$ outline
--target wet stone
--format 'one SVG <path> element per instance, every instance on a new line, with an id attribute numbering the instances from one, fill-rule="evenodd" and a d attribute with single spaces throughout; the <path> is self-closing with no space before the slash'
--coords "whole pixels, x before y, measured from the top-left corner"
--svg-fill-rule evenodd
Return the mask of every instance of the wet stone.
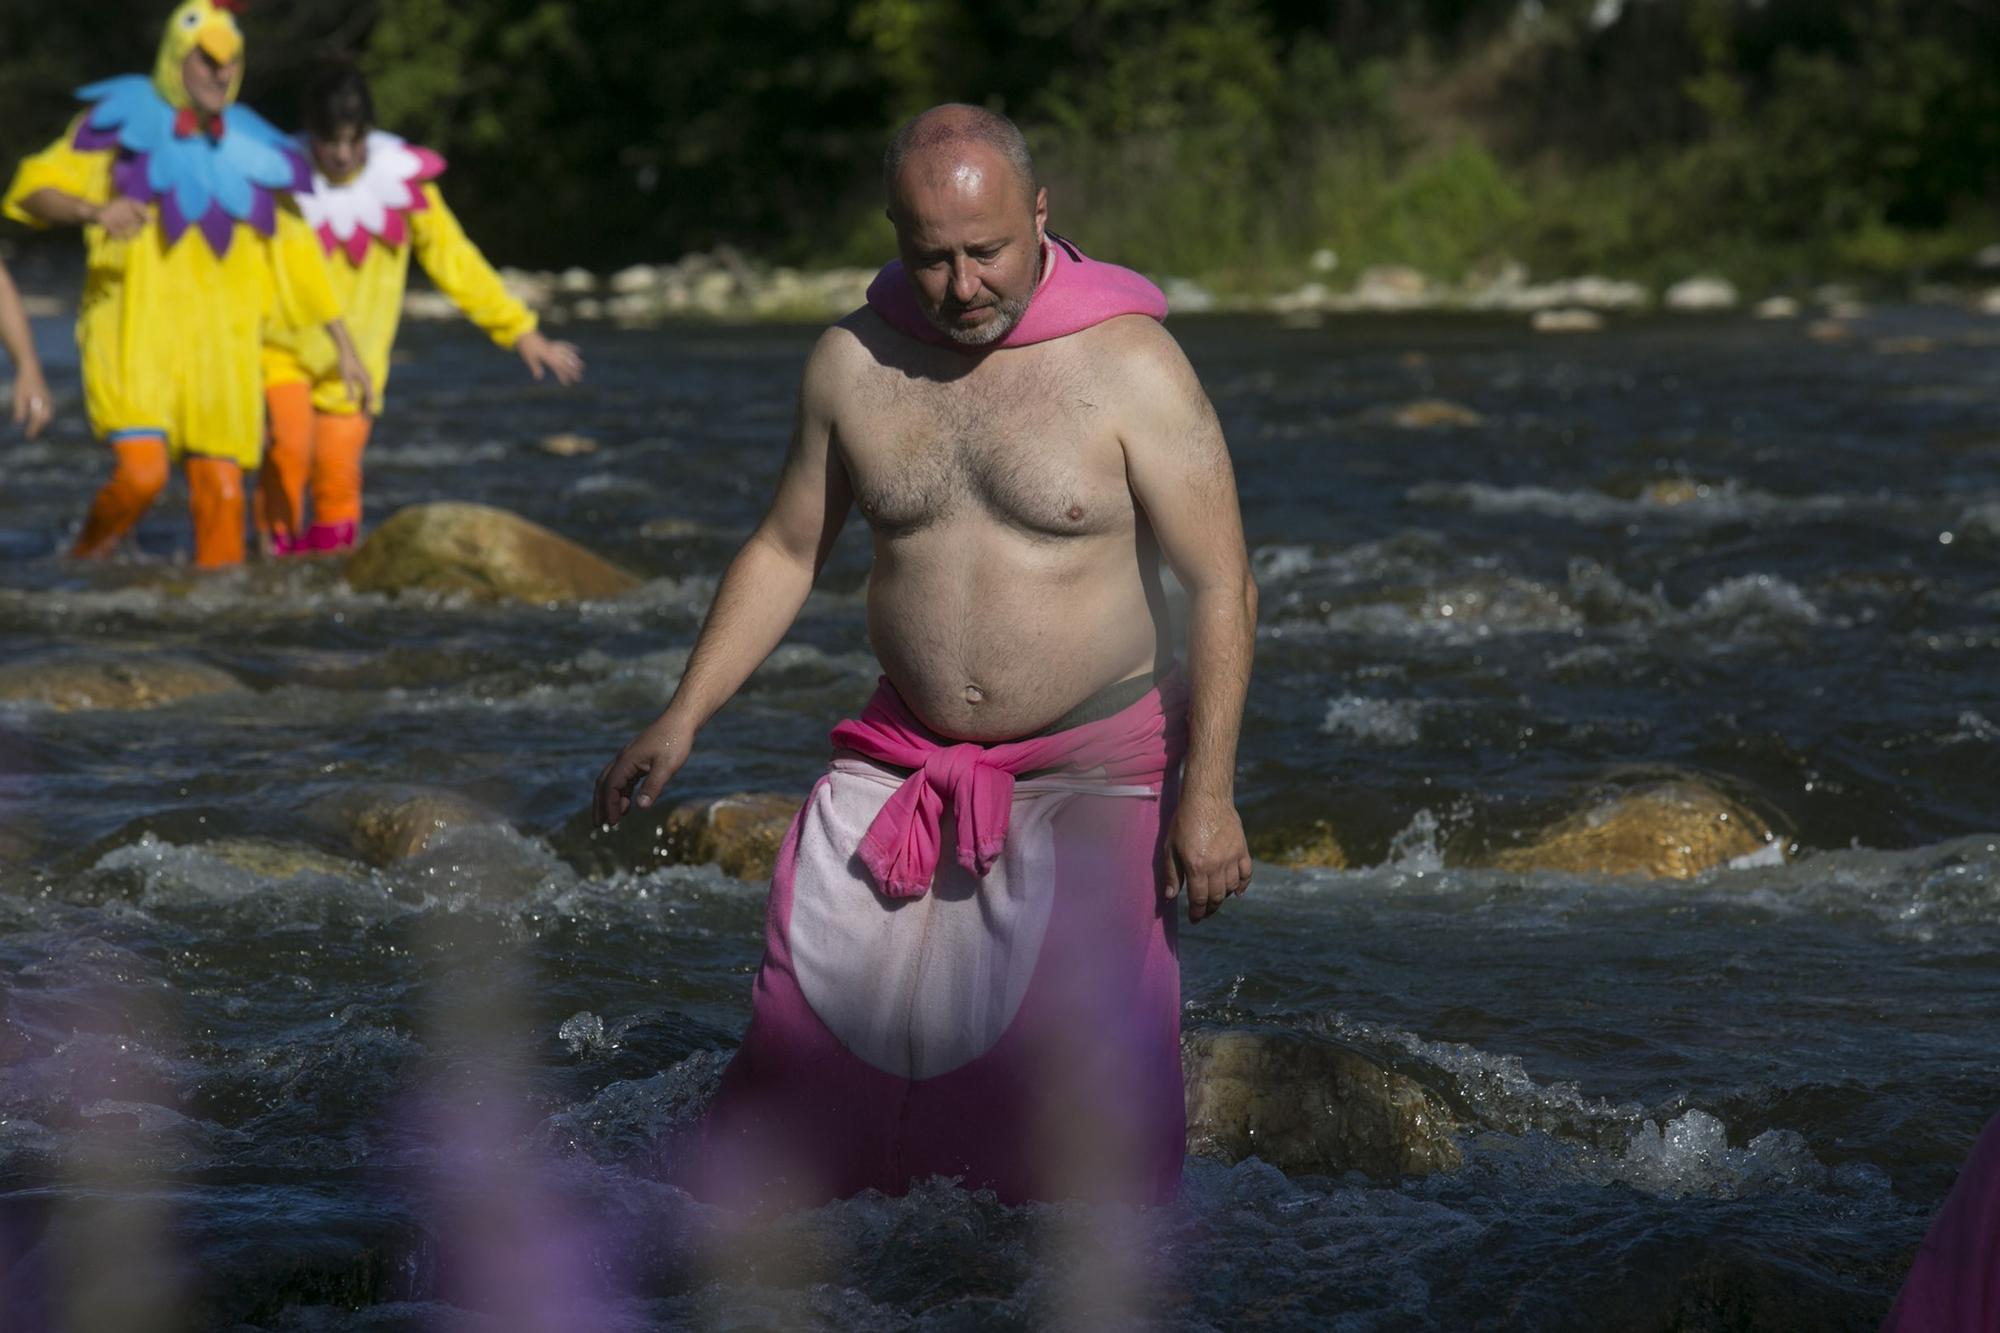
<path id="1" fill-rule="evenodd" d="M 314 803 L 307 811 L 307 822 L 373 865 L 387 865 L 421 854 L 453 830 L 506 823 L 499 814 L 470 798 L 449 790 L 414 788 L 362 788 L 343 791 Z"/>
<path id="2" fill-rule="evenodd" d="M 483 598 L 541 603 L 616 597 L 637 587 L 639 580 L 572 541 L 512 513 L 484 505 L 448 502 L 413 506 L 398 512 L 368 536 L 348 563 L 345 576 L 356 590 L 387 592 L 414 590 L 464 593 Z"/>
<path id="3" fill-rule="evenodd" d="M 1576 874 L 1688 879 L 1748 858 L 1782 859 L 1785 843 L 1762 818 L 1735 799 L 1696 779 L 1686 777 L 1609 794 L 1531 836 L 1525 843 L 1473 859 L 1472 863 L 1510 872 L 1550 871 Z"/>
<path id="4" fill-rule="evenodd" d="M 1322 818 L 1302 827 L 1281 827 L 1259 830 L 1250 837 L 1250 848 L 1254 859 L 1260 863 L 1291 868 L 1348 869 L 1350 862 L 1346 850 L 1330 823 Z"/>
<path id="5" fill-rule="evenodd" d="M 0 667 L 0 701 L 37 702 L 60 712 L 95 710 L 141 710 L 159 707 L 190 699 L 241 692 L 246 687 L 229 672 L 192 660 L 170 657 L 99 658 L 61 656 L 33 659 Z"/>
<path id="6" fill-rule="evenodd" d="M 722 797 L 688 801 L 664 811 L 630 809 L 615 827 L 598 826 L 587 809 L 574 816 L 550 839 L 560 856 L 585 874 L 606 875 L 623 871 L 643 873 L 663 865 L 714 863 L 727 874 L 749 880 L 768 879 L 775 866 L 777 854 L 802 801 L 798 797 L 775 793 L 738 793 Z"/>
<path id="7" fill-rule="evenodd" d="M 1381 1179 L 1456 1169 L 1463 1161 L 1451 1117 L 1437 1100 L 1411 1078 L 1383 1068 L 1359 1051 L 1306 1034 L 1270 1029 L 1202 1029 L 1183 1036 L 1189 1153 L 1235 1162 L 1254 1156 L 1290 1174 L 1339 1174 L 1355 1170 Z"/>

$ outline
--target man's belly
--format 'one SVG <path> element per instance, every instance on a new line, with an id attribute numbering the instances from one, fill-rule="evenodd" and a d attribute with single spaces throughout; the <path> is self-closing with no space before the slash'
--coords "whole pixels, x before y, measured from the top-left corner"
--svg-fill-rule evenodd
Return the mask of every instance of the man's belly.
<path id="1" fill-rule="evenodd" d="M 968 541 L 945 550 L 942 542 L 905 555 L 880 542 L 869 588 L 869 627 L 874 649 L 889 679 L 919 718 L 940 734 L 963 740 L 1001 741 L 1041 731 L 1107 686 L 1154 668 L 1164 633 L 1150 606 L 1143 574 L 1129 544 L 1097 543 L 1076 552 L 1005 541 Z"/>

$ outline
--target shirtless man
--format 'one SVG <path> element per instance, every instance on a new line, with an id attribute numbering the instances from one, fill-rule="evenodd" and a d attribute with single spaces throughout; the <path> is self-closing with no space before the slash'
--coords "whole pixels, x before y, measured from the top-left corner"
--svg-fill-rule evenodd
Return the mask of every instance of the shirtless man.
<path id="1" fill-rule="evenodd" d="M 595 814 L 607 825 L 656 802 L 706 724 L 783 638 L 855 503 L 874 533 L 867 624 L 888 683 L 866 717 L 835 732 L 837 753 L 877 759 L 875 808 L 907 773 L 967 827 L 978 777 L 947 772 L 950 757 L 1037 777 L 1063 764 L 1008 743 L 1082 735 L 1093 723 L 1185 738 L 1153 757 L 1147 802 L 1144 838 L 1120 843 L 1100 820 L 1096 839 L 1142 859 L 1127 896 L 1138 899 L 1130 985 L 1172 969 L 1172 1014 L 1156 1016 L 1178 1033 L 1171 900 L 1186 891 L 1188 920 L 1198 923 L 1247 886 L 1252 866 L 1233 795 L 1236 744 L 1252 661 L 1256 606 L 1230 461 L 1216 416 L 1184 354 L 1156 318 L 1126 314 L 1026 346 L 1009 342 L 1060 260 L 1071 288 L 1099 269 L 1046 235 L 1047 198 L 1013 124 L 979 108 L 943 105 L 900 131 L 884 163 L 889 215 L 897 234 L 904 282 L 932 337 L 904 333 L 870 303 L 822 335 L 805 366 L 794 432 L 771 509 L 728 568 L 670 706 L 601 772 Z M 1042 938 L 1067 937 L 1064 897 L 1019 886 L 1037 871 L 1013 865 L 1006 893 L 1033 899 L 1018 935 L 967 946 L 977 958 L 912 963 L 906 950 L 940 946 L 878 942 L 913 896 L 941 913 L 966 896 L 1004 897 L 985 867 L 989 830 L 958 834 L 965 893 L 947 892 L 954 867 L 934 808 L 928 829 L 878 866 L 873 890 L 843 897 L 880 918 L 846 926 L 821 915 L 769 942 L 751 1034 L 737 1063 L 770 1103 L 790 1093 L 816 1102 L 820 1138 L 836 1104 L 865 1119 L 871 1090 L 798 1086 L 814 1056 L 759 1057 L 757 1043 L 804 1040 L 765 1013 L 772 971 L 793 972 L 841 1048 L 909 1082 L 890 1098 L 911 1119 L 910 1087 L 950 1083 L 1034 1009 L 1017 979 L 976 1034 L 910 1031 L 908 989 L 886 1035 L 882 1013 L 832 1014 L 890 973 L 947 1008 L 967 1004 L 966 976 L 1033 972 Z M 822 1161 L 790 1167 L 818 1177 L 799 1197 L 845 1193 L 930 1167 L 1027 1198 L 1063 1188 L 1029 1167 L 1025 1178 L 956 1144 L 933 1152 L 850 1144 L 850 1155 L 889 1154 L 875 1172 Z M 1181 1155 L 1178 1059 L 1123 1094 L 1171 1101 L 1172 1124 L 1151 1129 L 1155 1184 L 1108 1192 L 1170 1198 Z M 806 912 L 806 870 L 821 788 L 794 828 L 800 883 L 782 863 L 773 901 L 796 921 Z M 1188 593 L 1187 671 L 1176 671 L 1159 569 L 1162 557 Z M 866 964 L 816 961 L 806 955 L 849 928 Z M 896 731 L 895 743 L 856 739 L 873 719 Z M 1029 837 L 1018 790 L 1007 844 Z M 764 1157 L 800 1151 L 768 1135 L 756 1142 Z M 1077 959 L 1092 975 L 1128 975 L 1100 959 Z M 834 840 L 846 826 L 826 795 Z M 1092 754 L 1093 775 L 1116 765 Z"/>

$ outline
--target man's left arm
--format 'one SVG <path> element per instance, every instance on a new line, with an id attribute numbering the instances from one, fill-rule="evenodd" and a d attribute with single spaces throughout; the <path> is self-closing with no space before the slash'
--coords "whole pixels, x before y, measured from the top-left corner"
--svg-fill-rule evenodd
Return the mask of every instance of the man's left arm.
<path id="1" fill-rule="evenodd" d="M 1127 390 L 1121 432 L 1129 481 L 1166 561 L 1189 595 L 1189 742 L 1180 801 L 1164 842 L 1161 871 L 1170 898 L 1185 883 L 1191 923 L 1214 913 L 1227 895 L 1245 890 L 1253 868 L 1234 798 L 1236 751 L 1254 652 L 1257 592 L 1249 566 L 1233 471 L 1219 421 L 1192 368 L 1171 335 L 1151 322 L 1134 326 L 1132 354 L 1123 361 Z"/>

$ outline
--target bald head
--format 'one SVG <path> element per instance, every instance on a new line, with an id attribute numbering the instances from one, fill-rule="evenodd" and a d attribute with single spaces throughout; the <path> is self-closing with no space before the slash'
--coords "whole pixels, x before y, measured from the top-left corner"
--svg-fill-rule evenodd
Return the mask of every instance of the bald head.
<path id="1" fill-rule="evenodd" d="M 884 163 L 888 210 L 905 272 L 928 320 L 954 342 L 971 347 L 988 346 L 1004 338 L 1026 311 L 1041 276 L 1047 194 L 1035 184 L 1032 161 L 1019 130 L 1005 117 L 972 105 L 950 104 L 928 110 L 901 128 L 890 145 Z"/>
<path id="2" fill-rule="evenodd" d="M 895 215 L 907 179 L 913 176 L 928 184 L 938 184 L 970 167 L 975 172 L 998 163 L 1020 187 L 1023 199 L 1033 200 L 1037 192 L 1034 167 L 1025 138 L 1015 124 L 1004 115 L 977 106 L 952 103 L 931 108 L 905 123 L 892 139 L 884 158 L 884 184 L 889 210 Z"/>

